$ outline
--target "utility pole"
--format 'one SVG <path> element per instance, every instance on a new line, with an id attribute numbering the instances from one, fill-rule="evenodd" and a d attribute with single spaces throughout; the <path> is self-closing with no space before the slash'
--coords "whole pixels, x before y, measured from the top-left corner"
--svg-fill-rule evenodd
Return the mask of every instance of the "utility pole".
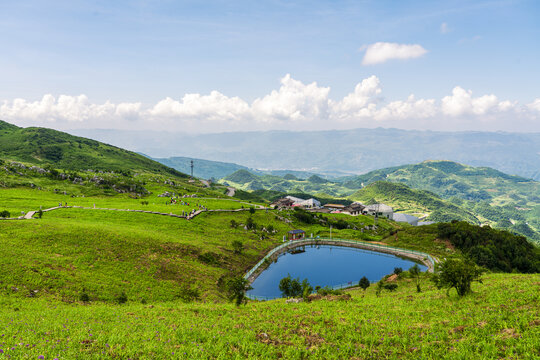
<path id="1" fill-rule="evenodd" d="M 195 161 L 191 160 L 191 166 L 190 164 L 191 170 L 191 179 L 193 179 L 193 174 L 194 162 Z"/>

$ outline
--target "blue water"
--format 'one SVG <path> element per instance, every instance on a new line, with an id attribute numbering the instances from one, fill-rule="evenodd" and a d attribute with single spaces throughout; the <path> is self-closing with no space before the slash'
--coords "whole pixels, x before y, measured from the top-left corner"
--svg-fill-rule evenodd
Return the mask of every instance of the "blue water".
<path id="1" fill-rule="evenodd" d="M 282 297 L 279 288 L 280 280 L 290 274 L 292 278 L 308 279 L 309 283 L 314 287 L 318 285 L 322 287 L 327 286 L 331 287 L 344 284 L 355 285 L 365 275 L 372 283 L 377 281 L 386 275 L 392 273 L 395 267 L 400 267 L 404 270 L 408 270 L 415 262 L 387 254 L 353 248 L 323 245 L 318 247 L 314 245 L 305 247 L 305 252 L 297 254 L 285 253 L 279 256 L 277 262 L 273 263 L 256 278 L 252 285 L 253 289 L 248 292 L 249 295 L 271 298 Z M 427 270 L 426 266 L 418 264 L 422 271 Z"/>

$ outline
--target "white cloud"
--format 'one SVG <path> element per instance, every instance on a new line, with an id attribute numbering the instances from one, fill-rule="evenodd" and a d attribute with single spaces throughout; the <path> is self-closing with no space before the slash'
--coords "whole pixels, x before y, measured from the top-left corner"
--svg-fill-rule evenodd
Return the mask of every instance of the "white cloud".
<path id="1" fill-rule="evenodd" d="M 447 23 L 445 22 L 443 22 L 440 26 L 440 32 L 443 34 L 448 34 L 446 33 L 450 32 L 450 28 L 449 28 Z"/>
<path id="2" fill-rule="evenodd" d="M 527 105 L 528 108 L 535 111 L 540 112 L 540 98 L 537 98 L 531 103 Z"/>
<path id="3" fill-rule="evenodd" d="M 473 98 L 471 89 L 467 91 L 459 86 L 457 86 L 452 90 L 452 95 L 444 97 L 442 100 L 442 112 L 447 115 L 454 116 L 458 116 L 468 114 L 483 115 L 496 108 L 499 104 L 497 97 L 494 95 L 485 95 L 477 98 Z M 503 102 L 502 107 L 506 107 L 508 110 L 508 103 Z"/>
<path id="4" fill-rule="evenodd" d="M 285 121 L 289 120 L 294 121 L 305 121 L 328 116 L 328 97 L 330 88 L 324 87 L 319 87 L 316 82 L 306 85 L 287 74 L 286 76 L 281 79 L 281 86 L 278 91 L 274 90 L 270 94 L 255 100 L 252 105 L 252 116 L 260 121 L 269 122 L 274 120 Z"/>
<path id="5" fill-rule="evenodd" d="M 392 59 L 399 59 L 403 60 L 421 57 L 428 52 L 421 45 L 415 44 L 403 44 L 382 42 L 378 42 L 367 46 L 362 63 L 364 65 L 371 65 L 383 63 Z"/>
<path id="6" fill-rule="evenodd" d="M 230 97 L 214 90 L 207 94 L 186 94 L 181 99 L 166 98 L 150 106 L 143 106 L 140 102 L 115 104 L 108 101 L 101 104 L 92 103 L 85 95 L 72 96 L 64 95 L 56 97 L 49 94 L 36 101 L 17 99 L 0 103 L 0 118 L 23 126 L 43 126 L 63 129 L 84 128 L 152 129 L 172 131 L 205 132 L 274 129 L 293 129 L 297 130 L 387 126 L 407 128 L 455 129 L 459 127 L 466 129 L 477 129 L 490 124 L 490 129 L 515 131 L 514 119 L 534 125 L 539 132 L 538 121 L 540 110 L 540 97 L 528 105 L 521 105 L 514 101 L 500 100 L 493 93 L 474 97 L 472 91 L 456 86 L 449 95 L 439 99 L 421 98 L 411 95 L 405 99 L 385 100 L 379 77 L 371 76 L 359 82 L 352 92 L 340 99 L 334 100 L 330 98 L 330 88 L 321 86 L 314 82 L 305 84 L 288 74 L 280 80 L 280 87 L 250 103 L 238 97 Z"/>

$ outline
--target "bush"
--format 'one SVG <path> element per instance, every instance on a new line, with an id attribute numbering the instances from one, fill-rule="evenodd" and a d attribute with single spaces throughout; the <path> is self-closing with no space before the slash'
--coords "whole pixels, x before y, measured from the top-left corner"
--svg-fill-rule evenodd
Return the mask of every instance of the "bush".
<path id="1" fill-rule="evenodd" d="M 255 208 L 254 207 L 250 207 L 249 210 L 250 214 L 254 214 L 255 212 Z"/>
<path id="2" fill-rule="evenodd" d="M 237 228 L 238 224 L 233 218 L 230 222 L 231 229 L 232 228 Z"/>
<path id="3" fill-rule="evenodd" d="M 43 211 L 44 210 L 40 209 L 37 211 L 37 215 L 39 219 L 41 219 L 43 215 Z"/>
<path id="4" fill-rule="evenodd" d="M 281 279 L 279 284 L 279 288 L 282 293 L 282 297 L 303 297 L 307 298 L 307 296 L 314 290 L 306 279 L 300 282 L 299 278 L 291 279 L 290 274 L 286 277 Z"/>
<path id="5" fill-rule="evenodd" d="M 0 217 L 7 218 L 11 217 L 10 216 L 10 212 L 6 210 L 4 210 L 0 212 Z"/>
<path id="6" fill-rule="evenodd" d="M 454 288 L 455 288 L 459 298 L 471 292 L 471 285 L 474 280 L 482 283 L 481 276 L 484 272 L 484 269 L 480 268 L 469 259 L 461 260 L 463 259 L 448 259 L 443 262 L 438 264 L 437 263 L 435 275 L 433 278 L 434 283 L 439 289 L 443 288 L 447 288 L 447 292 Z"/>
<path id="7" fill-rule="evenodd" d="M 243 250 L 243 244 L 241 241 L 237 240 L 233 240 L 231 245 L 232 245 L 233 250 L 235 254 L 241 254 Z"/>
<path id="8" fill-rule="evenodd" d="M 398 286 L 397 284 L 389 283 L 390 284 L 385 284 L 384 287 L 387 291 L 388 290 L 392 292 L 396 290 Z"/>
<path id="9" fill-rule="evenodd" d="M 84 291 L 80 293 L 79 299 L 80 301 L 85 302 L 85 303 L 90 301 L 89 295 Z"/>
<path id="10" fill-rule="evenodd" d="M 200 298 L 200 293 L 199 289 L 194 286 L 190 287 L 184 285 L 182 286 L 181 286 L 178 294 L 178 298 L 187 303 L 199 300 Z"/>
<path id="11" fill-rule="evenodd" d="M 123 304 L 127 302 L 128 300 L 128 298 L 125 292 L 123 290 L 122 293 L 116 297 L 116 302 L 119 304 Z"/>
<path id="12" fill-rule="evenodd" d="M 234 301 L 237 306 L 247 303 L 247 297 L 245 296 L 245 292 L 253 288 L 249 284 L 248 280 L 243 278 L 242 276 L 238 276 L 227 281 L 227 286 L 228 296 L 229 300 Z"/>
<path id="13" fill-rule="evenodd" d="M 416 264 L 410 268 L 409 269 L 408 271 L 411 276 L 416 279 L 416 284 L 417 292 L 420 293 L 421 291 L 419 280 L 421 271 L 418 265 Z"/>
<path id="14" fill-rule="evenodd" d="M 364 291 L 370 286 L 370 282 L 365 276 L 361 278 L 359 282 L 359 287 L 361 287 Z"/>
<path id="15" fill-rule="evenodd" d="M 399 276 L 403 271 L 404 270 L 400 267 L 395 267 L 394 270 L 394 274 L 398 275 Z"/>
<path id="16" fill-rule="evenodd" d="M 328 286 L 326 286 L 322 288 L 318 286 L 317 287 L 317 294 L 322 295 L 320 296 L 333 295 L 339 295 L 343 294 L 343 291 L 338 289 L 333 289 Z"/>

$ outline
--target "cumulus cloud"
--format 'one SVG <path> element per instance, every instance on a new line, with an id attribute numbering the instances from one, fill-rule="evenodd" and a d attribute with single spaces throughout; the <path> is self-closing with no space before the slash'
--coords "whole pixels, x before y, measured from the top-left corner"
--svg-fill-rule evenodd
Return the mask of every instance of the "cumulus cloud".
<path id="1" fill-rule="evenodd" d="M 537 98 L 531 103 L 527 105 L 528 108 L 535 111 L 540 112 L 540 98 Z"/>
<path id="2" fill-rule="evenodd" d="M 510 104 L 507 102 L 502 102 L 500 107 L 497 97 L 494 95 L 485 95 L 473 99 L 471 90 L 466 90 L 456 85 L 452 92 L 452 95 L 444 97 L 442 100 L 442 112 L 447 115 L 456 116 L 467 114 L 483 115 L 494 109 L 499 108 L 504 108 L 508 110 Z"/>
<path id="3" fill-rule="evenodd" d="M 383 63 L 389 60 L 396 59 L 402 60 L 416 58 L 420 57 L 427 53 L 427 50 L 418 44 L 403 44 L 383 42 L 378 42 L 367 46 L 362 62 L 363 65 L 373 65 Z"/>
<path id="4" fill-rule="evenodd" d="M 359 82 L 350 93 L 338 100 L 330 99 L 330 88 L 319 85 L 315 82 L 305 84 L 288 74 L 280 80 L 280 87 L 254 100 L 250 103 L 238 97 L 231 97 L 214 90 L 207 94 L 187 94 L 178 99 L 167 97 L 150 106 L 143 106 L 141 102 L 129 103 L 93 103 L 84 95 L 73 96 L 63 95 L 56 97 L 49 94 L 36 101 L 21 99 L 6 101 L 0 104 L 0 118 L 24 126 L 32 125 L 52 127 L 63 129 L 86 128 L 151 129 L 198 132 L 207 132 L 274 129 L 293 129 L 297 130 L 387 126 L 407 128 L 441 128 L 459 124 L 468 129 L 473 128 L 475 123 L 483 126 L 488 122 L 495 124 L 491 129 L 515 130 L 506 119 L 511 115 L 513 119 L 522 119 L 536 124 L 540 113 L 540 97 L 529 104 L 521 105 L 514 101 L 500 100 L 493 94 L 474 96 L 472 91 L 458 86 L 453 88 L 450 94 L 439 99 L 417 98 L 413 93 L 405 99 L 385 100 L 379 77 L 371 76 Z"/>
<path id="5" fill-rule="evenodd" d="M 324 117 L 328 116 L 328 97 L 330 88 L 326 87 L 319 87 L 316 82 L 306 85 L 287 74 L 286 76 L 281 79 L 281 86 L 279 90 L 274 90 L 270 94 L 255 100 L 252 105 L 252 116 L 257 118 L 261 121 L 270 122 L 274 120 L 285 121 L 306 121 L 311 119 Z"/>

